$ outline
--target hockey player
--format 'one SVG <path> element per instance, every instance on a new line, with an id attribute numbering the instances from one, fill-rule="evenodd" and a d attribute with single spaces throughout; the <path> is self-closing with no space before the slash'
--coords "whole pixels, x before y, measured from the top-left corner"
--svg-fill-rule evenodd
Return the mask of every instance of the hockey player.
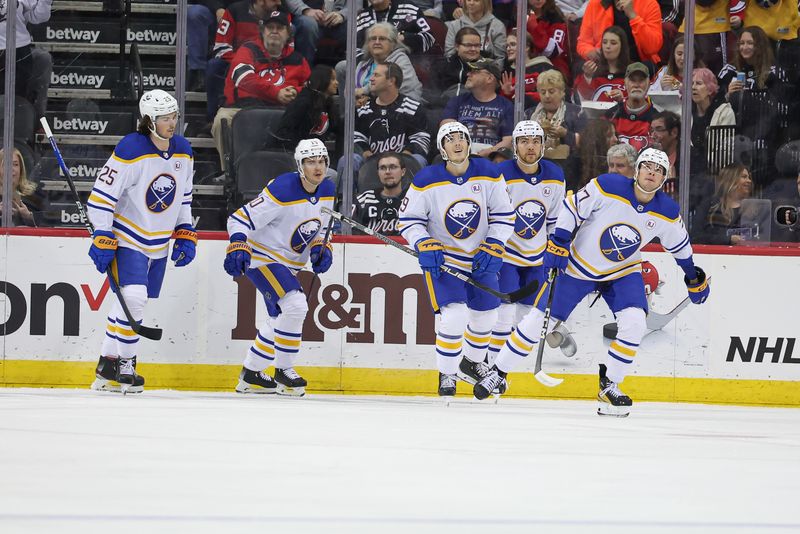
<path id="1" fill-rule="evenodd" d="M 296 172 L 282 174 L 269 183 L 257 197 L 229 217 L 227 227 L 230 239 L 224 264 L 225 271 L 234 277 L 246 274 L 263 296 L 268 312 L 268 318 L 258 332 L 245 358 L 236 389 L 240 393 L 274 393 L 303 396 L 308 382 L 294 370 L 294 359 L 300 348 L 302 328 L 308 308 L 307 301 L 296 275 L 311 258 L 314 273 L 325 273 L 332 265 L 332 246 L 317 236 L 323 226 L 322 207 L 333 208 L 335 184 L 325 177 L 330 162 L 326 146 L 319 139 L 306 139 L 299 142 L 295 150 Z M 264 372 L 273 363 L 275 368 L 274 379 Z"/>
<path id="2" fill-rule="evenodd" d="M 99 272 L 105 273 L 110 265 L 122 295 L 134 319 L 141 322 L 147 298 L 158 298 L 165 273 L 170 238 L 175 238 L 170 259 L 179 267 L 189 264 L 195 257 L 197 235 L 192 225 L 191 203 L 192 199 L 193 157 L 190 143 L 176 132 L 179 109 L 177 101 L 165 91 L 156 89 L 143 94 L 139 104 L 141 118 L 136 132 L 126 136 L 117 144 L 112 155 L 100 172 L 88 199 L 88 215 L 95 229 L 89 254 Z M 93 389 L 138 392 L 143 390 L 144 378 L 136 373 L 136 359 L 139 336 L 131 329 L 120 303 L 116 301 L 109 314 Z M 120 384 L 119 390 L 112 380 Z"/>
<path id="3" fill-rule="evenodd" d="M 514 214 L 502 177 L 494 165 L 482 158 L 469 159 L 471 141 L 467 128 L 459 122 L 450 122 L 441 126 L 437 134 L 437 146 L 445 163 L 425 167 L 416 174 L 401 207 L 398 227 L 402 235 L 419 253 L 419 262 L 424 274 L 433 310 L 441 315 L 436 338 L 437 366 L 440 372 L 438 394 L 449 398 L 455 395 L 457 371 L 472 383 L 484 377 L 490 371 L 484 361 L 492 328 L 496 322 L 499 299 L 439 270 L 443 264 L 470 274 L 477 281 L 496 289 L 506 241 L 514 228 Z"/>
<path id="4" fill-rule="evenodd" d="M 499 163 L 498 168 L 504 178 L 516 215 L 514 230 L 506 244 L 499 280 L 500 291 L 507 293 L 514 291 L 537 279 L 543 284 L 545 278 L 542 263 L 548 232 L 555 224 L 561 204 L 565 196 L 565 180 L 563 172 L 559 166 L 547 160 L 542 160 L 543 153 L 544 131 L 538 122 L 530 120 L 519 121 L 513 130 L 512 143 L 515 159 Z M 516 303 L 504 303 L 500 305 L 497 322 L 494 326 L 489 346 L 489 357 L 490 365 L 510 334 L 514 326 L 531 310 L 535 294 Z"/>
<path id="5" fill-rule="evenodd" d="M 664 152 L 653 148 L 642 151 L 637 160 L 634 180 L 615 174 L 604 174 L 593 180 L 576 194 L 565 199 L 554 230 L 549 239 L 544 258 L 544 269 L 563 272 L 557 279 L 551 314 L 557 320 L 566 320 L 578 302 L 591 291 L 599 290 L 618 322 L 617 338 L 611 343 L 605 363 L 599 365 L 598 415 L 628 416 L 633 401 L 618 388 L 630 370 L 646 328 L 645 316 L 648 309 L 641 269 L 641 248 L 657 236 L 685 273 L 685 280 L 692 303 L 702 304 L 710 293 L 705 273 L 693 263 L 691 246 L 676 203 L 660 189 L 667 178 L 669 160 Z M 476 398 L 485 398 L 536 346 L 543 321 L 548 284 L 539 293 L 536 306 L 519 324 L 499 353 L 491 373 L 474 387 Z"/>

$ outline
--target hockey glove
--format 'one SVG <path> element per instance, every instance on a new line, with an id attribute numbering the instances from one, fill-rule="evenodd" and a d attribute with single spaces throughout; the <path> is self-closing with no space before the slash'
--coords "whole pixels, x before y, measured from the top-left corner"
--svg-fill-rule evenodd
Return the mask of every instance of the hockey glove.
<path id="1" fill-rule="evenodd" d="M 570 241 L 566 231 L 561 229 L 556 229 L 548 241 L 543 259 L 543 266 L 546 272 L 552 269 L 556 269 L 559 271 L 565 271 L 568 262 Z"/>
<path id="2" fill-rule="evenodd" d="M 249 267 L 252 254 L 252 248 L 246 243 L 247 237 L 242 233 L 235 233 L 230 238 L 230 243 L 227 248 L 224 263 L 224 269 L 231 276 L 236 277 L 245 273 Z"/>
<path id="3" fill-rule="evenodd" d="M 472 270 L 473 274 L 478 275 L 485 273 L 498 273 L 502 265 L 502 260 L 505 250 L 503 243 L 496 239 L 492 238 L 488 238 L 480 244 L 477 252 L 473 259 L 472 266 Z"/>
<path id="4" fill-rule="evenodd" d="M 310 258 L 312 265 L 313 272 L 319 274 L 327 272 L 331 266 L 333 261 L 332 246 L 329 242 L 325 243 L 322 239 L 318 239 L 311 243 L 310 252 Z"/>
<path id="5" fill-rule="evenodd" d="M 444 248 L 441 242 L 432 238 L 424 238 L 416 241 L 415 248 L 419 254 L 418 259 L 421 269 L 425 272 L 429 273 L 434 278 L 438 278 L 441 273 L 440 268 L 444 263 L 444 257 L 443 252 Z"/>
<path id="6" fill-rule="evenodd" d="M 189 264 L 194 259 L 196 254 L 197 234 L 194 228 L 188 224 L 178 225 L 173 234 L 174 242 L 171 260 L 175 262 L 176 267 L 181 267 Z"/>
<path id="7" fill-rule="evenodd" d="M 97 269 L 101 273 L 106 273 L 108 267 L 115 257 L 115 253 L 117 248 L 118 242 L 113 233 L 109 231 L 99 230 L 94 231 L 92 244 L 89 251 L 89 256 L 93 261 Z"/>
<path id="8" fill-rule="evenodd" d="M 706 301 L 710 293 L 710 289 L 705 272 L 700 268 L 695 266 L 696 279 L 690 280 L 688 276 L 683 277 L 687 287 L 690 300 L 695 304 L 701 304 Z"/>

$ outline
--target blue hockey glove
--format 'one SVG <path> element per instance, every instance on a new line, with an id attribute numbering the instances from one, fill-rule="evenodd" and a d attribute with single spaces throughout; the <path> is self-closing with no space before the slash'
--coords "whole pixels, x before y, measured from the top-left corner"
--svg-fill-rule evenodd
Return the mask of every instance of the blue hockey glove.
<path id="1" fill-rule="evenodd" d="M 440 268 L 444 263 L 444 257 L 443 252 L 444 248 L 441 242 L 432 238 L 423 238 L 416 242 L 415 248 L 419 254 L 418 259 L 420 266 L 424 272 L 430 273 L 433 278 L 438 278 L 441 273 Z"/>
<path id="2" fill-rule="evenodd" d="M 195 230 L 191 225 L 184 224 L 178 226 L 173 234 L 174 242 L 171 260 L 175 262 L 176 267 L 181 267 L 189 264 L 194 259 L 196 254 L 197 234 Z"/>
<path id="3" fill-rule="evenodd" d="M 329 242 L 325 243 L 322 239 L 318 239 L 313 241 L 310 248 L 310 258 L 312 265 L 313 272 L 319 274 L 327 272 L 331 266 L 333 261 L 332 246 Z"/>
<path id="4" fill-rule="evenodd" d="M 114 258 L 118 243 L 117 239 L 111 231 L 95 230 L 92 243 L 89 252 L 89 256 L 93 261 L 97 269 L 101 273 L 106 273 L 108 267 Z"/>
<path id="5" fill-rule="evenodd" d="M 570 239 L 565 230 L 560 229 L 556 229 L 548 241 L 543 259 L 543 266 L 546 273 L 551 269 L 556 269 L 563 272 L 567 266 L 569 254 Z"/>
<path id="6" fill-rule="evenodd" d="M 706 301 L 710 293 L 710 289 L 705 272 L 700 268 L 695 266 L 695 279 L 690 280 L 688 276 L 684 276 L 684 282 L 686 283 L 690 300 L 695 304 L 701 304 Z"/>
<path id="7" fill-rule="evenodd" d="M 246 243 L 247 237 L 242 233 L 234 233 L 230 238 L 230 243 L 227 248 L 224 263 L 224 269 L 231 276 L 236 277 L 245 273 L 249 267 L 252 254 L 252 248 Z"/>
<path id="8" fill-rule="evenodd" d="M 473 274 L 478 275 L 485 273 L 498 273 L 502 265 L 502 260 L 505 250 L 503 243 L 496 239 L 492 238 L 488 238 L 480 244 L 477 252 L 473 259 L 472 266 L 472 270 Z"/>

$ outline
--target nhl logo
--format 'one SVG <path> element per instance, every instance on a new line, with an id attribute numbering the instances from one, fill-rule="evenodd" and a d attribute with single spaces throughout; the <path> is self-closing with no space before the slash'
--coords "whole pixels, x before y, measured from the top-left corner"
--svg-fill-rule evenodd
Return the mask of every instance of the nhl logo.
<path id="1" fill-rule="evenodd" d="M 308 200 L 313 204 L 315 204 L 317 202 L 317 198 L 316 197 L 312 197 Z"/>
<path id="2" fill-rule="evenodd" d="M 463 178 L 461 177 L 457 177 L 456 181 L 459 185 L 463 183 Z"/>
<path id="3" fill-rule="evenodd" d="M 642 205 L 638 205 L 636 209 L 637 209 L 638 212 L 643 212 L 644 208 Z"/>
<path id="4" fill-rule="evenodd" d="M 473 184 L 471 187 L 472 192 L 478 194 L 476 193 L 480 193 L 482 189 L 480 184 Z"/>

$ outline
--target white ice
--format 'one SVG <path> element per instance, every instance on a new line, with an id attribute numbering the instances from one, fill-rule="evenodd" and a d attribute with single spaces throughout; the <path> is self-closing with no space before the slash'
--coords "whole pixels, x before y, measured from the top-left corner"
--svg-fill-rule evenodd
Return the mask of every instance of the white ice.
<path id="1" fill-rule="evenodd" d="M 593 402 L 502 399 L 499 404 L 459 399 L 447 409 L 437 398 L 312 395 L 302 398 L 259 397 L 228 394 L 149 391 L 137 396 L 74 390 L 0 389 L 0 533 L 222 533 L 243 531 L 305 533 L 530 533 L 711 533 L 800 532 L 800 409 L 637 403 L 629 419 L 598 418 Z"/>

